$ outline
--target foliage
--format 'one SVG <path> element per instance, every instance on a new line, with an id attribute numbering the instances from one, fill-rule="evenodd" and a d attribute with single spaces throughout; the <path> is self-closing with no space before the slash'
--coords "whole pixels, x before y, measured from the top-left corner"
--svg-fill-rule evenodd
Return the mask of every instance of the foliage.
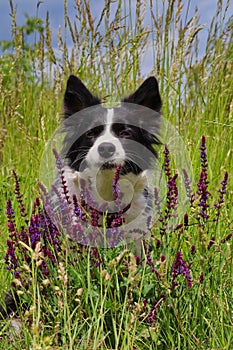
<path id="1" fill-rule="evenodd" d="M 233 90 L 232 67 L 233 57 L 231 17 L 227 23 L 229 1 L 225 6 L 219 1 L 208 34 L 204 54 L 199 56 L 199 38 L 203 27 L 198 20 L 198 11 L 191 19 L 181 0 L 163 2 L 162 8 L 157 7 L 157 2 L 137 0 L 135 9 L 125 1 L 106 1 L 99 17 L 94 19 L 90 1 L 75 1 L 76 20 L 72 24 L 64 1 L 64 32 L 59 28 L 57 48 L 52 41 L 49 13 L 43 22 L 38 18 L 27 18 L 24 26 L 18 26 L 16 12 L 10 0 L 13 40 L 0 46 L 6 50 L 0 58 L 0 161 L 2 166 L 0 194 L 1 236 L 1 258 L 6 260 L 9 271 L 5 272 L 5 264 L 0 265 L 1 289 L 1 298 L 12 285 L 20 300 L 18 312 L 22 323 L 20 336 L 8 337 L 12 333 L 11 320 L 3 321 L 0 333 L 2 349 L 24 348 L 31 349 L 230 349 L 232 342 L 232 204 L 230 200 L 233 191 L 230 173 L 232 166 L 232 104 Z M 152 57 L 151 71 L 145 73 L 156 75 L 159 80 L 163 103 L 163 114 L 177 129 L 186 142 L 193 165 L 196 187 L 192 188 L 186 176 L 186 187 L 190 202 L 188 211 L 173 233 L 167 231 L 166 221 L 176 209 L 177 183 L 176 171 L 169 172 L 169 149 L 164 152 L 167 180 L 169 187 L 166 209 L 153 229 L 152 251 L 144 247 L 144 264 L 127 249 L 98 250 L 80 246 L 65 238 L 56 230 L 43 211 L 38 193 L 39 164 L 44 147 L 60 120 L 61 106 L 66 79 L 70 73 L 77 74 L 91 90 L 103 96 L 106 104 L 135 89 L 145 76 L 144 58 Z M 16 187 L 12 180 L 11 169 L 15 169 L 14 178 Z M 27 305 L 26 314 L 20 304 Z"/>

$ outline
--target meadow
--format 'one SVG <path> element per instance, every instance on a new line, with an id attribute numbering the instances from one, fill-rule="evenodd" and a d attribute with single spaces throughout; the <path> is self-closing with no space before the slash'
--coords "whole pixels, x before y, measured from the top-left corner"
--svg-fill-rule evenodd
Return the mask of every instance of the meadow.
<path id="1" fill-rule="evenodd" d="M 233 222 L 232 196 L 233 141 L 233 18 L 229 11 L 230 0 L 225 5 L 219 0 L 204 44 L 200 37 L 204 27 L 199 21 L 198 9 L 192 18 L 181 0 L 163 1 L 161 9 L 155 1 L 106 1 L 97 19 L 93 17 L 91 2 L 84 0 L 74 1 L 76 16 L 74 24 L 69 18 L 66 0 L 64 2 L 64 30 L 52 33 L 49 12 L 45 20 L 35 17 L 27 17 L 23 26 L 17 25 L 17 12 L 11 0 L 12 41 L 0 42 L 2 50 L 0 58 L 0 225 L 1 229 L 0 244 L 0 302 L 3 303 L 5 294 L 12 288 L 18 300 L 17 314 L 6 320 L 0 320 L 0 349 L 41 349 L 48 350 L 69 349 L 190 350 L 194 349 L 229 350 L 233 348 Z M 106 104 L 114 102 L 136 89 L 147 76 L 154 75 L 158 80 L 163 102 L 163 115 L 175 128 L 184 141 L 193 169 L 193 183 L 186 182 L 189 193 L 189 204 L 186 212 L 172 232 L 168 227 L 166 220 L 176 212 L 176 168 L 170 168 L 167 155 L 162 153 L 168 184 L 172 184 L 174 192 L 168 187 L 165 207 L 151 232 L 151 251 L 144 245 L 144 264 L 126 246 L 112 249 L 97 249 L 79 245 L 65 237 L 53 227 L 44 214 L 38 185 L 40 164 L 45 145 L 62 119 L 62 103 L 67 79 L 70 74 L 75 74 L 96 94 L 102 96 Z M 144 73 L 148 56 L 152 71 Z M 20 319 L 19 332 L 11 324 Z M 57 39 L 56 49 L 51 40 L 55 33 Z"/>

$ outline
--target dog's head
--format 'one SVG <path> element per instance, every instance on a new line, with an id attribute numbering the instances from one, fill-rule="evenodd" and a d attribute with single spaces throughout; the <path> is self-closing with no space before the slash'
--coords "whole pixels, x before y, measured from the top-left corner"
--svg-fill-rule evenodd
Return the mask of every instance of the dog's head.
<path id="1" fill-rule="evenodd" d="M 64 98 L 64 106 L 65 128 L 67 129 L 65 142 L 68 146 L 66 148 L 66 155 L 70 167 L 75 170 L 81 172 L 88 168 L 108 169 L 112 169 L 121 163 L 122 167 L 122 173 L 131 173 L 138 174 L 149 167 L 149 158 L 158 156 L 153 145 L 159 144 L 158 136 L 159 122 L 159 114 L 162 106 L 157 80 L 153 77 L 148 78 L 135 92 L 123 100 L 120 107 L 108 109 L 101 106 L 101 100 L 97 97 L 92 95 L 78 77 L 71 75 L 68 80 Z"/>

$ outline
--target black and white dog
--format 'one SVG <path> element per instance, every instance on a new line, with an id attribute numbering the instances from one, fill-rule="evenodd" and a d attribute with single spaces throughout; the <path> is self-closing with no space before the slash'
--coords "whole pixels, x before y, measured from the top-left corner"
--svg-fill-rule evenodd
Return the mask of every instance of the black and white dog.
<path id="1" fill-rule="evenodd" d="M 93 210 L 93 205 L 100 218 L 103 213 L 103 208 L 111 217 L 120 212 L 124 219 L 124 226 L 128 234 L 132 239 L 145 238 L 152 221 L 151 202 L 149 192 L 150 180 L 153 175 L 153 170 L 157 155 L 155 147 L 160 144 L 159 137 L 160 113 L 162 104 L 157 81 L 153 76 L 149 78 L 131 95 L 123 99 L 120 106 L 112 108 L 103 108 L 100 99 L 92 94 L 76 76 L 71 75 L 68 80 L 64 98 L 64 122 L 65 136 L 63 154 L 66 161 L 65 174 L 70 194 L 80 197 L 83 182 L 91 193 L 83 199 L 83 203 Z M 115 200 L 113 190 L 113 180 L 118 168 L 119 173 L 118 190 L 121 197 L 121 203 Z M 91 195 L 92 203 L 85 203 L 90 200 Z"/>
<path id="2" fill-rule="evenodd" d="M 105 210 L 110 218 L 110 226 L 119 215 L 125 218 L 119 223 L 124 225 L 126 242 L 134 239 L 137 256 L 141 254 L 141 248 L 140 241 L 146 237 L 153 218 L 150 193 L 150 181 L 154 173 L 154 163 L 158 157 L 155 146 L 160 144 L 159 138 L 161 101 L 157 80 L 153 77 L 148 78 L 135 92 L 123 100 L 120 106 L 116 108 L 103 108 L 100 99 L 94 96 L 77 77 L 72 75 L 68 80 L 64 98 L 64 123 L 65 137 L 62 141 L 63 154 L 65 161 L 65 176 L 69 191 L 69 195 L 75 195 L 80 199 L 84 182 L 90 191 L 91 199 L 87 196 L 83 198 L 83 205 L 87 204 L 87 209 L 97 212 L 99 222 Z M 0 313 L 5 319 L 11 312 L 16 311 L 17 294 L 13 295 L 10 291 L 6 296 L 6 311 L 0 304 Z M 113 182 L 117 169 L 119 170 L 119 177 L 120 209 L 119 202 L 114 197 Z"/>

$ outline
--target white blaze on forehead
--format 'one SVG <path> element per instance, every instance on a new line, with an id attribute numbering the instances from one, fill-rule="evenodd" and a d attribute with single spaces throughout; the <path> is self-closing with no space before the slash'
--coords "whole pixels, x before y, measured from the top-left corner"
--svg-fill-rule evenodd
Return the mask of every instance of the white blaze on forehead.
<path id="1" fill-rule="evenodd" d="M 113 122 L 113 120 L 114 110 L 112 109 L 107 109 L 106 124 L 106 132 L 110 132 L 111 126 Z"/>
<path id="2" fill-rule="evenodd" d="M 125 158 L 125 150 L 124 150 L 120 141 L 112 132 L 111 127 L 113 123 L 114 113 L 114 109 L 107 109 L 107 112 L 105 116 L 105 126 L 104 130 L 101 134 L 101 135 L 96 138 L 96 140 L 91 148 L 87 154 L 86 160 L 89 165 L 90 168 L 96 165 L 103 164 L 103 159 L 99 153 L 98 148 L 101 143 L 105 143 L 106 142 L 111 143 L 115 146 L 115 150 L 114 154 L 110 157 L 109 161 L 123 161 Z M 105 159 L 104 159 L 105 162 L 107 160 Z"/>

